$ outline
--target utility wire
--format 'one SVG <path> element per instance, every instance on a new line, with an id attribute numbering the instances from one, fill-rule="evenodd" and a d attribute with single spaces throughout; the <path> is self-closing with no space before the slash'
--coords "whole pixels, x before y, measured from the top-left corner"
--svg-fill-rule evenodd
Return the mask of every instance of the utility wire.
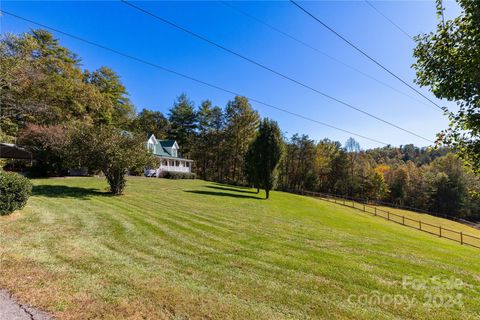
<path id="1" fill-rule="evenodd" d="M 327 98 L 363 114 L 410 134 L 431 143 L 435 143 L 433 141 L 407 129 L 401 127 L 391 122 L 374 115 L 362 109 L 344 101 L 325 93 L 299 81 L 293 78 L 264 65 L 241 54 L 227 48 L 194 32 L 174 23 L 159 16 L 153 13 L 135 5 L 125 0 L 120 0 L 125 4 L 158 20 L 185 32 L 210 44 L 242 59 L 279 76 L 290 81 L 319 94 Z"/>
<path id="2" fill-rule="evenodd" d="M 301 40 L 258 18 L 241 9 L 237 6 L 233 5 L 226 1 L 218 1 L 222 4 L 259 23 L 284 36 L 289 38 L 294 41 L 310 49 L 315 51 L 320 54 L 339 64 L 356 72 L 400 94 L 426 106 L 435 110 L 437 110 L 435 107 L 400 90 L 399 90 L 385 82 L 369 74 L 364 72 L 357 68 L 344 62 L 329 54 Z"/>
<path id="3" fill-rule="evenodd" d="M 444 111 L 444 109 L 437 104 L 418 90 L 390 70 L 358 47 L 322 21 L 299 4 L 293 0 L 289 1 L 302 11 L 319 23 L 324 27 L 341 39 L 349 45 L 359 52 L 378 66 L 400 81 L 418 94 L 420 95 L 441 110 Z"/>
<path id="4" fill-rule="evenodd" d="M 388 21 L 394 26 L 402 33 L 406 36 L 411 40 L 413 40 L 413 37 L 396 23 L 381 11 L 370 1 L 366 0 L 364 0 L 368 5 L 380 15 Z"/>
<path id="5" fill-rule="evenodd" d="M 312 122 L 327 127 L 376 143 L 387 146 L 391 144 L 372 138 L 344 129 L 335 126 L 303 115 L 262 101 L 219 86 L 176 71 L 151 62 L 117 50 L 70 33 L 60 30 L 15 14 L 0 8 L 0 12 L 11 16 L 29 23 L 31 23 L 77 40 L 102 49 L 116 54 L 135 61 L 161 70 L 201 84 L 215 89 L 224 92 L 237 96 L 243 96 L 249 99 L 249 100 L 265 106 Z"/>

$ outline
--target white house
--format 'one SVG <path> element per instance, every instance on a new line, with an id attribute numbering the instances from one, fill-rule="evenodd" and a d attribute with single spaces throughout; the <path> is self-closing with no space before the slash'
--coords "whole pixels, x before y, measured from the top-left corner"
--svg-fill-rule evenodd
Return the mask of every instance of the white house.
<path id="1" fill-rule="evenodd" d="M 179 146 L 175 140 L 157 140 L 153 133 L 149 138 L 147 142 L 147 148 L 154 154 L 158 161 L 158 168 L 148 168 L 144 170 L 145 176 L 153 176 L 157 177 L 161 176 L 161 173 L 166 171 L 173 172 L 191 172 L 192 168 L 193 160 L 187 159 L 181 157 L 179 151 Z"/>

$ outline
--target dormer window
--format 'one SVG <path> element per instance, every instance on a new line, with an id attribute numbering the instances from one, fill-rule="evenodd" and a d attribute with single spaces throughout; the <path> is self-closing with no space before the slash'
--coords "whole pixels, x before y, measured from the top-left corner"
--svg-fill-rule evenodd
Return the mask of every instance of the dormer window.
<path id="1" fill-rule="evenodd" d="M 176 148 L 175 143 L 171 148 L 171 153 L 173 157 L 178 157 L 177 146 Z"/>

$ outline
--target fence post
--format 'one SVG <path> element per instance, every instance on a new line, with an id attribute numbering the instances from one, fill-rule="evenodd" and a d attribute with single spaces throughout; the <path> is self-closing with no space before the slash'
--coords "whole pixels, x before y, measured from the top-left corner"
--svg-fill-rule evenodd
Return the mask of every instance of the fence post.
<path id="1" fill-rule="evenodd" d="M 374 207 L 374 214 L 376 217 L 377 213 L 377 207 Z"/>
<path id="2" fill-rule="evenodd" d="M 387 220 L 390 220 L 390 213 L 391 212 L 387 211 Z"/>
<path id="3" fill-rule="evenodd" d="M 363 210 L 365 213 L 365 203 L 363 203 Z"/>
<path id="4" fill-rule="evenodd" d="M 442 237 L 442 228 L 443 227 L 439 226 L 439 237 Z"/>
<path id="5" fill-rule="evenodd" d="M 405 225 L 405 216 L 402 216 L 402 225 Z"/>
<path id="6" fill-rule="evenodd" d="M 462 246 L 464 242 L 463 241 L 463 233 L 461 230 L 460 234 L 460 238 Z"/>
<path id="7" fill-rule="evenodd" d="M 423 222 L 419 221 L 419 227 L 421 231 L 422 229 L 422 224 L 421 223 Z"/>

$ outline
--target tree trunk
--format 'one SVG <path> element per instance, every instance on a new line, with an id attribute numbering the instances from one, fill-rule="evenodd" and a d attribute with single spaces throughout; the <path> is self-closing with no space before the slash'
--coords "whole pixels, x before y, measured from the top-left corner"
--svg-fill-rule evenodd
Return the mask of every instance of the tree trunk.
<path id="1" fill-rule="evenodd" d="M 269 194 L 270 190 L 271 189 L 267 188 L 265 190 L 266 195 L 265 199 L 269 199 Z"/>
<path id="2" fill-rule="evenodd" d="M 126 184 L 125 174 L 124 170 L 106 169 L 103 172 L 105 176 L 110 187 L 110 192 L 115 195 L 120 195 L 122 194 Z"/>

